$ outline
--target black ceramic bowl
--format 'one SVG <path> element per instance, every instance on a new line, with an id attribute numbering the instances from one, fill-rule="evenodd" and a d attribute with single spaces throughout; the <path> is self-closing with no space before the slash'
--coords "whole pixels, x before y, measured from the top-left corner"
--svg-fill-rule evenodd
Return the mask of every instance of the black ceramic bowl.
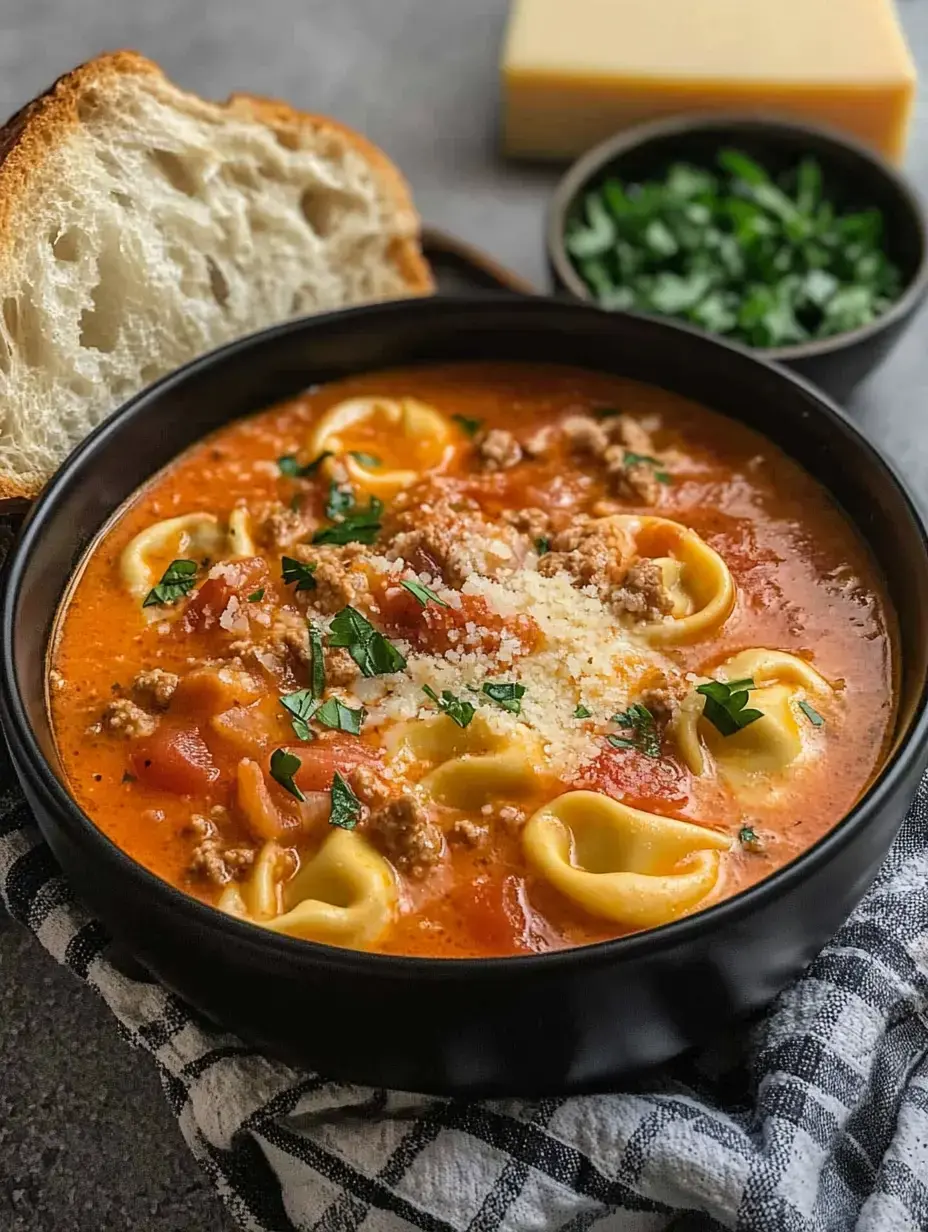
<path id="1" fill-rule="evenodd" d="M 880 208 L 885 218 L 887 251 L 902 271 L 904 291 L 885 315 L 865 327 L 806 344 L 756 350 L 764 359 L 785 363 L 840 399 L 846 398 L 856 385 L 887 356 L 928 291 L 928 223 L 922 203 L 907 179 L 875 152 L 832 130 L 765 117 L 687 115 L 636 126 L 602 142 L 574 163 L 557 187 L 549 213 L 546 238 L 550 271 L 557 289 L 593 303 L 591 292 L 572 264 L 564 246 L 565 227 L 577 209 L 584 190 L 610 175 L 630 181 L 659 176 L 676 160 L 711 168 L 720 149 L 733 147 L 744 151 L 774 173 L 793 167 L 805 156 L 819 160 L 828 196 L 844 209 Z"/>
<path id="2" fill-rule="evenodd" d="M 408 301 L 293 322 L 238 342 L 197 361 L 138 396 L 89 438 L 66 463 L 32 510 L 8 569 L 0 619 L 0 715 L 18 774 L 46 839 L 79 895 L 144 967 L 211 1018 L 268 1050 L 337 1078 L 406 1089 L 461 1094 L 560 1093 L 604 1087 L 632 1069 L 656 1063 L 706 1038 L 732 1018 L 760 1007 L 811 958 L 844 919 L 874 876 L 917 786 L 928 748 L 925 629 L 928 625 L 928 545 L 925 528 L 898 478 L 843 414 L 802 380 L 698 333 L 649 318 L 610 314 L 566 301 L 489 297 Z M 901 623 L 902 674 L 897 745 L 883 773 L 848 817 L 804 855 L 765 882 L 706 911 L 641 935 L 547 955 L 487 960 L 426 960 L 354 952 L 278 936 L 205 907 L 142 869 L 104 837 L 73 802 L 60 781 L 45 703 L 45 655 L 52 621 L 70 574 L 104 521 L 140 484 L 203 433 L 315 383 L 392 365 L 471 359 L 562 362 L 662 385 L 763 431 L 814 474 L 847 510 L 881 562 Z"/>

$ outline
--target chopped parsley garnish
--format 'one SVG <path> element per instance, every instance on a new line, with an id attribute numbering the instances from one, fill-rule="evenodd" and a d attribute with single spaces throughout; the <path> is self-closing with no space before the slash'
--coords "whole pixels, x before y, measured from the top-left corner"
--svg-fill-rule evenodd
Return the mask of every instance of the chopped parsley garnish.
<path id="1" fill-rule="evenodd" d="M 646 465 L 654 468 L 654 476 L 657 481 L 663 484 L 670 484 L 671 480 L 670 474 L 662 468 L 663 464 L 660 460 L 649 455 L 644 455 L 626 450 L 624 454 L 624 464 L 628 467 L 640 465 Z"/>
<path id="2" fill-rule="evenodd" d="M 359 735 L 362 723 L 366 715 L 366 711 L 363 707 L 353 710 L 338 699 L 331 697 L 322 704 L 314 714 L 315 720 L 326 727 L 346 732 L 353 735 Z"/>
<path id="3" fill-rule="evenodd" d="M 712 166 L 673 162 L 648 179 L 602 178 L 583 191 L 565 230 L 564 242 L 574 266 L 601 308 L 629 309 L 673 317 L 754 347 L 781 347 L 827 337 L 862 326 L 880 317 L 901 294 L 904 279 L 886 244 L 890 220 L 881 208 L 847 209 L 837 179 L 832 186 L 815 157 L 796 158 L 791 166 L 765 167 L 735 148 L 718 151 Z"/>
<path id="4" fill-rule="evenodd" d="M 756 687 L 752 678 L 746 678 L 731 682 L 711 681 L 696 687 L 696 692 L 705 697 L 703 716 L 724 736 L 731 736 L 764 716 L 762 711 L 755 709 L 745 709 L 749 694 Z"/>
<path id="5" fill-rule="evenodd" d="M 539 557 L 543 556 L 550 551 L 550 540 L 546 537 L 540 537 L 534 540 L 534 544 L 535 550 Z"/>
<path id="6" fill-rule="evenodd" d="M 578 719 L 584 719 L 592 717 L 592 711 L 582 704 L 578 704 L 572 716 Z"/>
<path id="7" fill-rule="evenodd" d="M 296 592 L 315 589 L 316 582 L 313 576 L 317 566 L 311 563 L 305 563 L 288 556 L 281 557 L 282 580 L 286 584 L 296 583 Z"/>
<path id="8" fill-rule="evenodd" d="M 754 829 L 750 825 L 745 825 L 739 830 L 738 837 L 739 843 L 747 849 L 756 851 L 761 849 L 762 845 L 760 837 Z"/>
<path id="9" fill-rule="evenodd" d="M 326 516 L 333 521 L 339 521 L 355 507 L 355 498 L 353 490 L 348 486 L 341 485 L 334 481 L 330 484 L 325 509 Z"/>
<path id="10" fill-rule="evenodd" d="M 312 540 L 314 544 L 342 545 L 351 542 L 371 544 L 380 530 L 383 502 L 371 495 L 368 507 L 357 506 L 352 489 L 341 488 L 333 483 L 330 488 L 325 514 L 335 523 L 314 533 Z"/>
<path id="11" fill-rule="evenodd" d="M 466 728 L 474 717 L 475 707 L 470 703 L 453 695 L 449 690 L 443 690 L 440 698 L 430 686 L 424 685 L 423 692 L 456 724 L 462 728 Z"/>
<path id="12" fill-rule="evenodd" d="M 401 580 L 401 586 L 414 596 L 422 606 L 426 606 L 428 602 L 432 602 L 438 606 L 447 608 L 449 605 L 441 599 L 436 593 L 426 586 L 414 580 Z"/>
<path id="13" fill-rule="evenodd" d="M 362 451 L 352 450 L 348 453 L 362 466 L 372 469 L 379 468 L 382 464 L 382 460 L 378 456 Z"/>
<path id="14" fill-rule="evenodd" d="M 521 713 L 521 700 L 525 693 L 525 686 L 512 682 L 487 682 L 482 685 L 482 692 L 508 712 L 516 714 Z"/>
<path id="15" fill-rule="evenodd" d="M 305 797 L 300 789 L 294 781 L 294 776 L 302 765 L 300 758 L 279 747 L 272 754 L 270 760 L 270 772 L 273 778 L 290 794 L 300 801 L 304 801 Z"/>
<path id="16" fill-rule="evenodd" d="M 305 741 L 311 741 L 314 737 L 308 725 L 308 721 L 313 715 L 318 703 L 310 689 L 302 689 L 280 697 L 280 704 L 291 714 L 291 725 L 298 739 Z"/>
<path id="17" fill-rule="evenodd" d="M 157 585 L 149 591 L 143 603 L 143 607 L 158 605 L 170 605 L 188 594 L 195 584 L 197 568 L 197 562 L 187 559 L 175 559 L 168 566 Z"/>
<path id="18" fill-rule="evenodd" d="M 804 700 L 800 700 L 798 703 L 799 708 L 814 727 L 822 727 L 825 722 L 823 718 L 814 708 L 811 704 Z"/>
<path id="19" fill-rule="evenodd" d="M 620 413 L 618 409 L 611 407 L 604 408 L 596 408 L 592 413 L 594 418 L 599 419 L 604 419 L 617 417 Z"/>
<path id="20" fill-rule="evenodd" d="M 361 809 L 361 802 L 340 773 L 336 771 L 334 775 L 330 793 L 330 812 L 329 823 L 347 830 L 351 830 L 355 828 L 360 817 Z"/>
<path id="21" fill-rule="evenodd" d="M 314 474 L 326 459 L 333 456 L 332 451 L 323 451 L 314 459 L 302 467 L 295 455 L 284 455 L 277 459 L 278 469 L 282 475 L 293 478 L 308 477 Z"/>
<path id="22" fill-rule="evenodd" d="M 640 703 L 634 703 L 626 711 L 615 714 L 611 720 L 623 728 L 630 729 L 632 734 L 629 738 L 612 735 L 607 738 L 611 746 L 619 748 L 633 748 L 651 758 L 660 758 L 660 741 L 653 716 L 646 706 Z"/>
<path id="23" fill-rule="evenodd" d="M 372 677 L 401 671 L 406 665 L 406 659 L 388 639 L 381 633 L 359 612 L 351 606 L 345 606 L 332 620 L 329 631 L 329 646 L 346 648 L 364 676 Z"/>
<path id="24" fill-rule="evenodd" d="M 316 699 L 322 698 L 325 688 L 325 674 L 324 655 L 321 632 L 314 624 L 309 625 L 309 637 L 311 661 L 310 675 L 312 696 Z"/>
<path id="25" fill-rule="evenodd" d="M 250 603 L 260 602 L 264 597 L 265 593 L 265 588 L 263 587 L 256 590 L 247 596 L 247 601 Z"/>
<path id="26" fill-rule="evenodd" d="M 479 432 L 483 425 L 483 421 L 480 419 L 469 418 L 460 414 L 452 414 L 451 419 L 470 437 L 474 437 Z"/>

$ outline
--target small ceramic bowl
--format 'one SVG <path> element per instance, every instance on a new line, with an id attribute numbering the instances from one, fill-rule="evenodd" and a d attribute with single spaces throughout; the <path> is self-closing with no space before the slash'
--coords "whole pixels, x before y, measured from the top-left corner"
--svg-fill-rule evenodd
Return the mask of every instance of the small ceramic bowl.
<path id="1" fill-rule="evenodd" d="M 923 205 L 909 181 L 878 154 L 833 130 L 765 117 L 687 115 L 637 126 L 602 142 L 574 163 L 557 187 L 548 217 L 547 244 L 550 269 L 557 290 L 593 303 L 595 299 L 569 258 L 564 243 L 565 231 L 586 190 L 608 175 L 627 181 L 656 177 L 677 160 L 711 168 L 720 149 L 737 148 L 775 172 L 794 166 L 802 157 L 813 157 L 820 163 L 829 197 L 848 209 L 879 208 L 885 219 L 887 252 L 903 272 L 903 292 L 884 315 L 864 327 L 816 341 L 777 348 L 751 348 L 760 358 L 785 363 L 837 397 L 843 398 L 888 355 L 928 291 L 928 223 Z"/>

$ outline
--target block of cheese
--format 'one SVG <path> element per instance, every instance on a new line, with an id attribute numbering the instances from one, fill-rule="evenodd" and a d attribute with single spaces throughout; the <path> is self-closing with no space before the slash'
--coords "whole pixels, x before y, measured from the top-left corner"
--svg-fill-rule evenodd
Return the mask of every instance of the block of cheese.
<path id="1" fill-rule="evenodd" d="M 915 88 L 915 70 L 891 0 L 514 0 L 503 55 L 504 141 L 507 152 L 517 156 L 559 158 L 575 156 L 620 129 L 648 119 L 690 111 L 760 111 L 827 124 L 857 137 L 897 161 L 903 157 Z"/>

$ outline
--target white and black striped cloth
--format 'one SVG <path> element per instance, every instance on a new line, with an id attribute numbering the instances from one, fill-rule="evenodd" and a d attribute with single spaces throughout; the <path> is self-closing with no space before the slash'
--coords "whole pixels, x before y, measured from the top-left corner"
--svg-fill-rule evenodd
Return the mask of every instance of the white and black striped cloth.
<path id="1" fill-rule="evenodd" d="M 104 997 L 131 1042 L 152 1055 L 186 1140 L 242 1227 L 260 1232 L 400 1232 L 406 1228 L 432 1232 L 527 1232 L 736 1228 L 751 1232 L 928 1230 L 928 785 L 924 785 L 878 882 L 836 938 L 761 1019 L 699 1057 L 680 1061 L 612 1095 L 558 1100 L 465 1103 L 348 1086 L 269 1061 L 235 1038 L 221 1034 L 156 985 L 127 978 L 109 962 L 107 933 L 73 899 L 16 788 L 4 753 L 0 768 L 0 889 L 10 913 L 33 931 L 46 949 Z"/>

